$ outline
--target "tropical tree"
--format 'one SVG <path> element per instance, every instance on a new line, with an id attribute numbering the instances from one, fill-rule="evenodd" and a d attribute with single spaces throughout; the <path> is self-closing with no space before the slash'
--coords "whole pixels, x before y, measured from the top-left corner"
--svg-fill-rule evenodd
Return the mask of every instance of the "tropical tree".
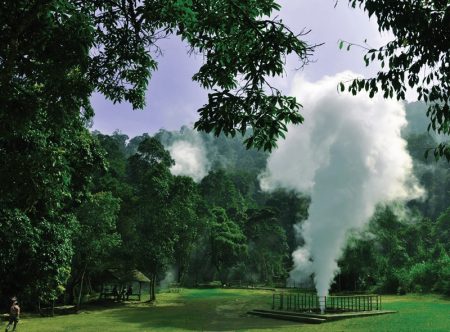
<path id="1" fill-rule="evenodd" d="M 221 170 L 210 172 L 202 181 L 199 186 L 200 192 L 205 202 L 211 209 L 215 207 L 223 208 L 229 217 L 234 218 L 232 220 L 241 224 L 246 220 L 246 210 L 247 208 L 246 201 L 234 184 L 230 175 L 222 169 Z"/>
<path id="2" fill-rule="evenodd" d="M 209 225 L 210 231 L 211 253 L 211 259 L 212 265 L 217 269 L 218 276 L 223 283 L 227 282 L 228 269 L 245 258 L 247 253 L 246 238 L 238 224 L 229 219 L 224 209 L 216 207 L 211 210 L 212 218 Z"/>
<path id="3" fill-rule="evenodd" d="M 245 225 L 245 234 L 248 240 L 248 257 L 249 265 L 247 271 L 251 274 L 258 274 L 259 280 L 267 284 L 276 281 L 281 281 L 284 283 L 287 277 L 287 273 L 289 266 L 289 256 L 290 254 L 285 231 L 281 225 L 280 221 L 276 217 L 276 212 L 269 208 L 264 208 L 250 211 L 248 220 Z"/>
<path id="4" fill-rule="evenodd" d="M 364 58 L 366 65 L 375 61 L 379 61 L 382 68 L 375 77 L 366 79 L 356 79 L 347 88 L 354 94 L 365 89 L 372 96 L 381 89 L 385 98 L 405 99 L 406 87 L 414 88 L 418 94 L 419 100 L 423 99 L 428 105 L 427 114 L 430 120 L 429 127 L 441 134 L 450 134 L 450 50 L 450 3 L 444 0 L 348 0 L 353 7 L 360 6 L 371 16 L 376 16 L 380 31 L 387 31 L 393 33 L 394 39 L 380 48 L 367 48 L 367 53 Z M 435 157 L 444 156 L 450 161 L 450 150 L 446 143 L 441 143 L 434 151 Z M 346 43 L 341 42 L 341 48 Z M 345 89 L 342 83 L 341 90 Z"/>
<path id="5" fill-rule="evenodd" d="M 284 95 L 266 81 L 269 77 L 282 75 L 286 55 L 293 53 L 297 55 L 301 64 L 305 65 L 314 48 L 300 39 L 304 33 L 297 34 L 288 29 L 279 19 L 270 19 L 271 14 L 281 8 L 274 0 L 252 1 L 223 0 L 219 1 L 111 1 L 84 1 L 66 0 L 26 1 L 2 2 L 0 40 L 3 47 L 0 56 L 0 80 L 5 87 L 9 88 L 32 75 L 39 68 L 41 88 L 61 84 L 59 79 L 51 79 L 69 75 L 82 101 L 80 106 L 92 114 L 88 101 L 91 94 L 95 89 L 114 102 L 129 101 L 135 109 L 144 107 L 145 94 L 152 71 L 157 68 L 156 53 L 160 53 L 157 41 L 172 34 L 179 35 L 193 51 L 203 53 L 206 61 L 192 78 L 203 87 L 211 90 L 207 104 L 199 110 L 200 117 L 195 128 L 218 134 L 222 132 L 233 135 L 237 132 L 245 132 L 248 125 L 254 129 L 247 141 L 248 145 L 268 149 L 274 147 L 276 138 L 285 131 L 287 122 L 300 123 L 302 119 L 298 112 L 300 106 L 296 99 Z M 69 96 L 73 94 L 70 90 L 62 89 L 55 92 L 54 96 Z M 13 104 L 6 107 L 12 114 Z M 68 65 L 73 67 L 74 71 L 66 71 Z"/>
<path id="6" fill-rule="evenodd" d="M 443 245 L 447 252 L 448 253 L 450 254 L 450 208 L 448 208 L 439 216 L 437 220 L 433 232 L 434 230 L 434 235 L 437 240 Z"/>
<path id="7" fill-rule="evenodd" d="M 288 192 L 284 190 L 278 190 L 268 194 L 265 198 L 265 206 L 270 209 L 276 214 L 275 217 L 279 222 L 285 231 L 287 237 L 287 241 L 290 253 L 292 253 L 298 246 L 302 244 L 303 239 L 299 237 L 298 233 L 295 226 L 307 219 L 308 215 L 308 207 L 310 203 L 310 198 L 291 191 Z"/>
<path id="8" fill-rule="evenodd" d="M 77 209 L 77 219 L 79 223 L 74 236 L 74 254 L 72 262 L 70 289 L 74 292 L 76 287 L 78 286 L 77 306 L 80 306 L 84 283 L 91 274 L 97 272 L 102 272 L 102 269 L 109 267 L 107 261 L 112 255 L 112 250 L 118 247 L 121 240 L 116 227 L 117 219 L 120 206 L 120 200 L 112 196 L 111 192 L 98 192 L 98 193 L 88 196 L 87 200 Z"/>
<path id="9" fill-rule="evenodd" d="M 76 223 L 72 209 L 82 201 L 93 172 L 103 163 L 97 145 L 86 129 L 87 121 L 91 113 L 88 105 L 91 88 L 87 78 L 89 49 L 92 44 L 92 35 L 83 23 L 82 13 L 57 1 L 15 1 L 0 3 L 0 44 L 0 174 L 0 215 L 7 220 L 0 227 L 5 233 L 9 225 L 32 232 L 28 238 L 24 234 L 4 234 L 1 252 L 7 251 L 15 263 L 1 273 L 0 287 L 2 294 L 14 291 L 23 298 L 50 300 L 56 298 L 64 289 L 65 282 L 69 275 L 72 251 L 71 235 Z"/>
<path id="10" fill-rule="evenodd" d="M 201 198 L 199 194 L 197 185 L 192 178 L 181 176 L 174 176 L 171 184 L 171 188 L 169 196 L 169 206 L 171 214 L 171 221 L 175 226 L 176 240 L 174 246 L 174 261 L 177 268 L 177 282 L 180 283 L 189 267 L 189 259 L 193 251 L 197 239 L 199 239 L 201 231 L 205 228 L 205 219 L 202 215 L 201 203 Z"/>
<path id="11" fill-rule="evenodd" d="M 72 236 L 77 224 L 74 214 L 74 208 L 82 202 L 94 170 L 103 162 L 97 146 L 84 127 L 67 128 L 61 133 L 51 126 L 43 127 L 37 123 L 25 121 L 27 130 L 22 133 L 18 131 L 0 138 L 0 177 L 2 184 L 0 191 L 0 214 L 4 219 L 0 226 L 2 237 L 1 251 L 8 254 L 8 261 L 16 262 L 7 264 L 8 268 L 2 272 L 0 286 L 2 294 L 15 293 L 25 301 L 36 303 L 37 299 L 47 302 L 54 299 L 63 292 L 65 283 L 70 273 L 70 264 L 72 253 Z M 47 125 L 56 114 L 51 115 L 47 113 L 42 122 Z M 9 227 L 25 230 L 20 233 L 7 231 Z M 45 112 L 40 109 L 38 117 L 43 116 Z M 19 146 L 21 152 L 17 153 Z"/>
<path id="12" fill-rule="evenodd" d="M 170 156 L 157 139 L 150 137 L 140 143 L 136 154 L 130 157 L 127 170 L 129 182 L 134 189 L 134 193 L 129 203 L 128 216 L 128 226 L 132 230 L 124 234 L 125 249 L 128 253 L 127 263 L 133 267 L 137 267 L 151 276 L 152 283 L 151 288 L 151 299 L 155 300 L 155 285 L 157 274 L 162 271 L 171 263 L 176 239 L 174 235 L 176 226 L 170 220 L 171 214 L 169 206 L 172 176 L 169 169 L 174 163 Z"/>

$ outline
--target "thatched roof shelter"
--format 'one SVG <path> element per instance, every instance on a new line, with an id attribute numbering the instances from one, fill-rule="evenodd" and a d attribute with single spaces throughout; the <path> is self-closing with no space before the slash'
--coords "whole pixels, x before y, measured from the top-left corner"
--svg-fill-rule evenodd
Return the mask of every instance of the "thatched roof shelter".
<path id="1" fill-rule="evenodd" d="M 128 270 L 116 269 L 108 269 L 103 272 L 101 276 L 102 284 L 102 291 L 99 298 L 112 298 L 118 300 L 123 300 L 126 293 L 126 299 L 128 299 L 130 295 L 136 295 L 139 301 L 141 300 L 141 296 L 142 284 L 151 283 L 151 280 L 141 272 L 135 269 Z M 139 291 L 137 292 L 130 287 L 134 284 L 138 284 Z M 133 290 L 130 294 L 128 290 L 129 289 Z"/>
<path id="2" fill-rule="evenodd" d="M 140 271 L 135 269 L 129 270 L 111 269 L 107 269 L 104 273 L 103 277 L 105 281 L 117 281 L 120 283 L 130 283 L 134 282 L 145 283 L 151 283 L 150 279 L 141 272 Z"/>

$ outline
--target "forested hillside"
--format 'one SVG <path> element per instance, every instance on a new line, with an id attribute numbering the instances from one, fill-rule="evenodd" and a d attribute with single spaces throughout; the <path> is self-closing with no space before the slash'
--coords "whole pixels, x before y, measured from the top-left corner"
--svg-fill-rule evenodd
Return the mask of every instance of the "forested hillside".
<path id="1" fill-rule="evenodd" d="M 427 107 L 422 103 L 406 104 L 406 117 L 408 124 L 403 131 L 403 136 L 406 140 L 409 153 L 413 158 L 414 173 L 420 184 L 427 191 L 424 198 L 408 202 L 406 206 L 400 205 L 380 206 L 366 231 L 353 234 L 344 256 L 339 263 L 342 273 L 336 277 L 334 286 L 335 290 L 349 290 L 372 289 L 387 292 L 426 292 L 435 291 L 450 294 L 450 249 L 449 245 L 450 217 L 450 166 L 447 161 L 441 159 L 436 161 L 431 150 L 427 158 L 425 156 L 427 151 L 432 149 L 445 138 L 427 132 L 427 119 L 424 111 Z"/>
<path id="2" fill-rule="evenodd" d="M 126 136 L 116 133 L 110 136 L 94 133 L 105 152 L 108 168 L 96 176 L 92 191 L 103 193 L 107 192 L 120 200 L 120 209 L 117 213 L 117 234 L 121 240 L 110 252 L 110 257 L 104 256 L 100 264 L 93 264 L 87 273 L 93 277 L 105 267 L 131 265 L 149 274 L 153 279 L 161 280 L 167 270 L 176 270 L 176 281 L 190 286 L 213 281 L 219 281 L 224 284 L 235 282 L 269 284 L 285 282 L 292 264 L 290 254 L 296 247 L 295 225 L 307 217 L 308 197 L 280 190 L 272 193 L 262 192 L 259 186 L 258 175 L 264 170 L 267 153 L 254 150 L 246 150 L 240 138 L 213 137 L 207 134 L 199 134 L 187 128 L 183 128 L 178 132 L 161 131 L 152 137 L 146 134 L 127 140 Z M 178 141 L 200 146 L 206 158 L 200 168 L 207 169 L 207 174 L 196 183 L 190 177 L 171 174 L 175 163 L 168 152 Z M 82 279 L 74 274 L 71 279 L 75 285 Z"/>
<path id="3" fill-rule="evenodd" d="M 98 277 L 108 268 L 139 269 L 152 279 L 151 296 L 155 299 L 158 283 L 173 271 L 173 280 L 188 287 L 213 282 L 222 284 L 285 285 L 292 267 L 292 253 L 302 241 L 295 228 L 308 218 L 309 196 L 281 190 L 265 193 L 259 185 L 259 176 L 265 170 L 268 153 L 256 150 L 246 150 L 241 137 L 229 138 L 202 133 L 183 127 L 180 131 L 172 132 L 162 130 L 153 136 L 146 134 L 131 138 L 118 132 L 108 136 L 96 131 L 88 136 L 95 146 L 98 160 L 103 160 L 104 166 L 91 172 L 92 179 L 86 189 L 88 195 L 74 200 L 67 211 L 73 221 L 71 229 L 53 231 L 66 242 L 68 262 L 53 262 L 49 268 L 61 270 L 60 278 L 51 282 L 55 287 L 48 291 L 44 276 L 28 276 L 20 265 L 13 279 L 6 279 L 3 288 L 17 290 L 25 301 L 34 303 L 36 293 L 43 302 L 55 299 L 76 302 L 82 294 L 99 292 Z M 380 205 L 367 230 L 351 233 L 349 243 L 339 264 L 341 270 L 332 286 L 332 291 L 435 292 L 450 294 L 450 210 L 449 206 L 450 168 L 447 162 L 424 157 L 425 151 L 436 146 L 438 138 L 428 134 L 421 118 L 420 104 L 408 105 L 408 124 L 403 133 L 414 161 L 414 172 L 427 193 L 426 198 L 402 204 Z M 28 235 L 16 237 L 16 247 L 23 255 L 33 250 L 33 235 L 22 220 L 20 231 L 11 223 L 9 232 Z M 71 235 L 63 238 L 64 231 Z"/>
<path id="4" fill-rule="evenodd" d="M 156 280 L 164 278 L 166 270 L 175 271 L 176 281 L 189 286 L 215 281 L 226 284 L 239 282 L 249 284 L 285 284 L 292 266 L 291 252 L 303 241 L 295 230 L 308 216 L 309 196 L 281 190 L 266 192 L 261 190 L 258 177 L 265 169 L 268 153 L 255 150 L 246 150 L 240 137 L 229 138 L 196 132 L 184 126 L 177 133 L 162 130 L 152 137 L 146 134 L 129 140 L 118 132 L 111 136 L 95 134 L 105 151 L 109 169 L 97 176 L 93 192 L 110 192 L 122 202 L 117 218 L 117 233 L 122 242 L 110 251 L 115 259 L 105 258 L 88 273 L 94 277 L 97 270 L 113 265 L 131 264 L 148 273 Z M 450 230 L 449 193 L 450 169 L 448 163 L 442 160 L 436 162 L 432 155 L 425 159 L 425 151 L 437 145 L 439 138 L 426 132 L 426 119 L 423 115 L 424 105 L 416 103 L 407 105 L 407 125 L 402 132 L 414 161 L 414 173 L 427 193 L 424 198 L 408 202 L 406 206 L 399 204 L 380 206 L 367 229 L 350 235 L 351 239 L 343 257 L 340 261 L 341 273 L 336 276 L 333 291 L 380 291 L 391 292 L 424 291 L 449 292 L 450 264 L 448 239 Z M 176 157 L 180 150 L 191 148 L 198 158 L 195 173 L 196 182 L 183 175 L 192 173 L 192 169 L 176 170 L 169 151 Z"/>

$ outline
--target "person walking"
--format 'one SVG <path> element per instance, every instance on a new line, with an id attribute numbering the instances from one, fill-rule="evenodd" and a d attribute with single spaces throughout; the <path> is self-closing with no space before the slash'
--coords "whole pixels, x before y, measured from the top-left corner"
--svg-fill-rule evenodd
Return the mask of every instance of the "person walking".
<path id="1" fill-rule="evenodd" d="M 114 301 L 118 301 L 119 299 L 119 294 L 116 284 L 113 288 L 112 292 Z"/>
<path id="2" fill-rule="evenodd" d="M 132 287 L 133 286 L 129 285 L 126 292 L 126 300 L 128 301 L 130 296 L 132 295 Z"/>
<path id="3" fill-rule="evenodd" d="M 5 330 L 5 332 L 7 332 L 10 330 L 11 326 L 13 327 L 12 331 L 16 331 L 16 328 L 19 321 L 20 313 L 20 309 L 19 305 L 17 301 L 17 298 L 14 297 L 10 300 L 12 300 L 12 303 L 10 309 L 9 321 L 7 326 Z"/>

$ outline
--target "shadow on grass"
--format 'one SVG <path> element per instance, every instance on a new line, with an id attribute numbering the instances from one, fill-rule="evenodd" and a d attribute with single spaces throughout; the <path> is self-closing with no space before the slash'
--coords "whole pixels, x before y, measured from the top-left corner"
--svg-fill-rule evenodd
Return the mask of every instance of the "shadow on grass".
<path id="1" fill-rule="evenodd" d="M 150 329 L 167 328 L 201 331 L 205 330 L 212 331 L 223 331 L 247 329 L 275 329 L 287 326 L 299 326 L 303 324 L 293 322 L 272 320 L 249 315 L 246 314 L 247 311 L 246 304 L 238 301 L 210 301 L 191 301 L 188 303 L 182 303 L 178 302 L 159 306 L 139 307 L 125 309 L 115 313 L 114 318 L 128 324 L 138 324 L 140 328 L 145 330 Z"/>

